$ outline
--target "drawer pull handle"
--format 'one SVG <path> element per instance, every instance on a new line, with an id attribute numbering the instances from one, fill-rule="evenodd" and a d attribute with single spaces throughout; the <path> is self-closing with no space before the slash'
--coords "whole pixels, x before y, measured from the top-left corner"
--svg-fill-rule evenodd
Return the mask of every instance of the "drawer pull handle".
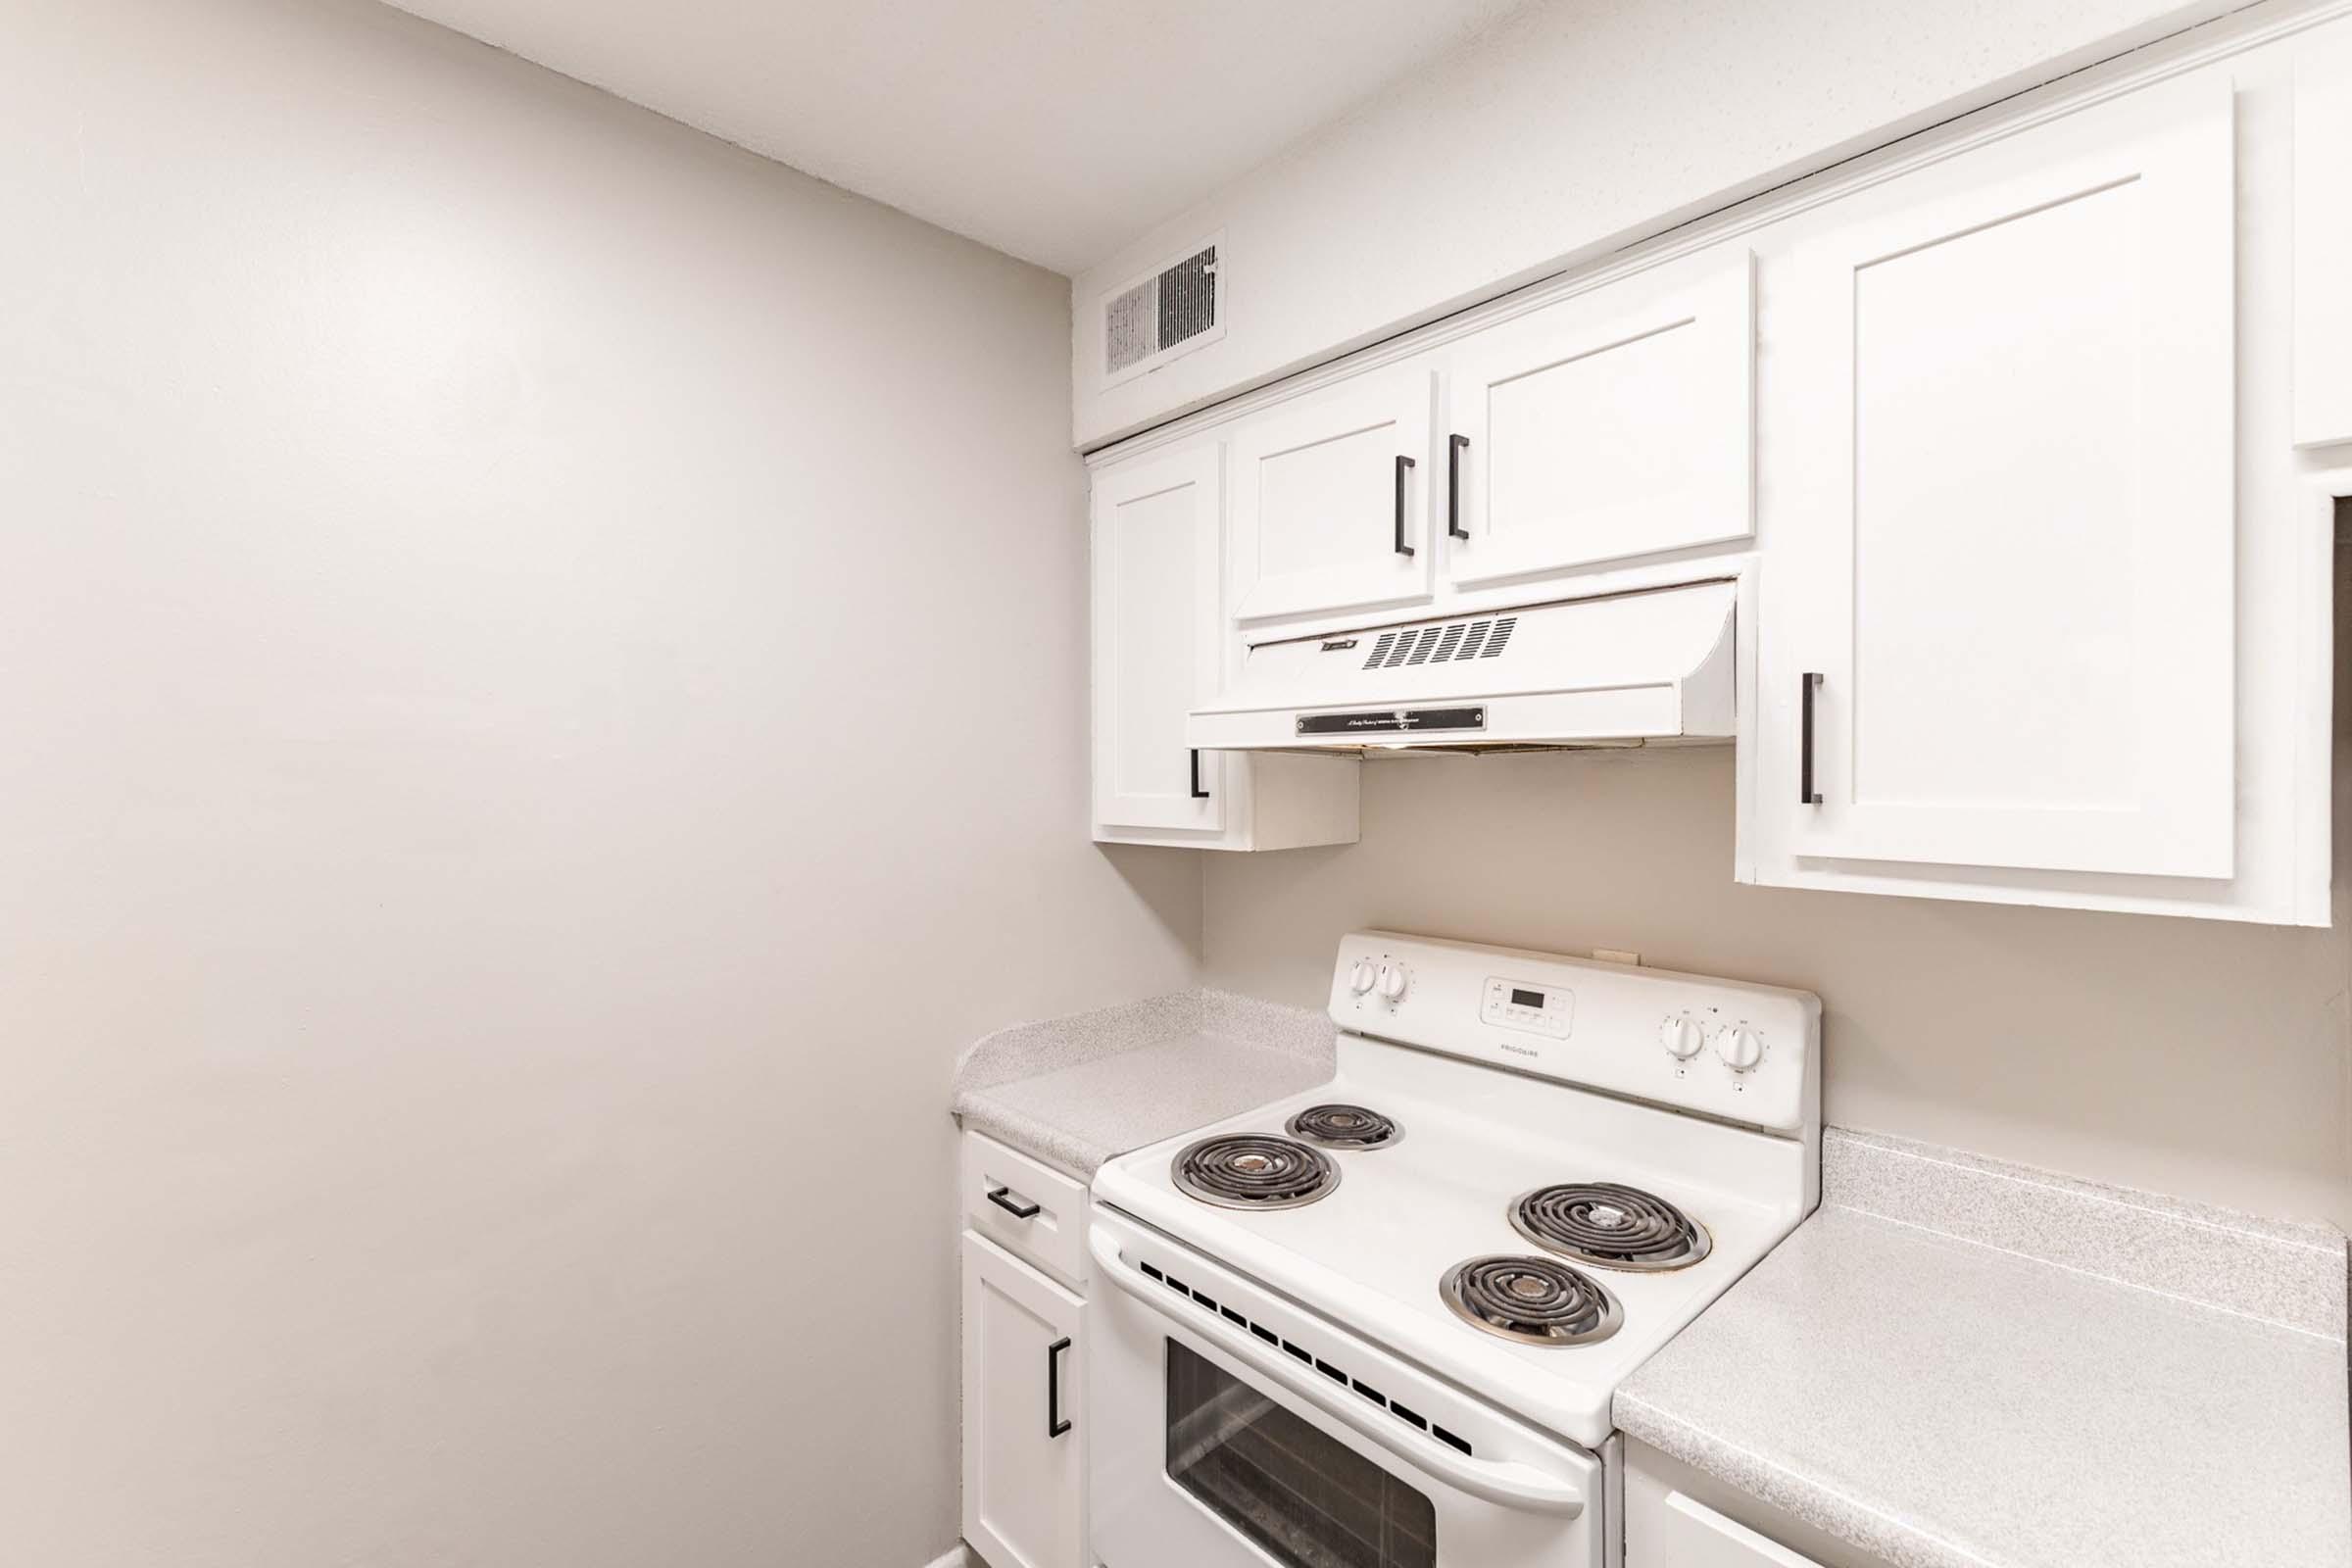
<path id="1" fill-rule="evenodd" d="M 1408 456 L 1400 455 L 1396 457 L 1395 481 L 1394 553 L 1409 559 L 1415 555 L 1415 549 L 1406 542 L 1406 504 L 1408 476 L 1415 466 L 1415 460 Z"/>
<path id="2" fill-rule="evenodd" d="M 1818 806 L 1824 803 L 1816 785 L 1814 757 L 1816 721 L 1816 697 L 1825 677 L 1820 672 L 1804 672 L 1801 683 L 1800 764 L 1800 784 L 1799 805 Z"/>
<path id="3" fill-rule="evenodd" d="M 1453 433 L 1449 438 L 1448 459 L 1448 533 L 1450 537 L 1467 540 L 1471 535 L 1461 524 L 1460 476 L 1462 456 L 1469 446 L 1469 438 Z"/>
<path id="4" fill-rule="evenodd" d="M 1025 1220 L 1035 1217 L 1041 1210 L 1041 1204 L 1011 1196 L 1009 1187 L 998 1187 L 987 1193 L 987 1200 L 1016 1218 Z"/>
<path id="5" fill-rule="evenodd" d="M 1056 1439 L 1071 1430 L 1072 1423 L 1060 1415 L 1059 1355 L 1072 1347 L 1072 1339 L 1064 1337 L 1051 1344 L 1047 1349 L 1048 1395 L 1048 1438 Z"/>

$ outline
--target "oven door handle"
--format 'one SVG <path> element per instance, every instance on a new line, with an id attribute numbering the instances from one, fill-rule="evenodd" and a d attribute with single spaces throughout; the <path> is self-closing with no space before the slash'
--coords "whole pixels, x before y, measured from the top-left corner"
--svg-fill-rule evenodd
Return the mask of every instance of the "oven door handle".
<path id="1" fill-rule="evenodd" d="M 1166 1288 L 1155 1286 L 1123 1260 L 1115 1243 L 1101 1226 L 1089 1227 L 1089 1246 L 1099 1276 L 1167 1320 L 1207 1340 L 1268 1381 L 1309 1403 L 1443 1485 L 1499 1506 L 1574 1519 L 1584 1511 L 1587 1500 L 1582 1488 L 1525 1463 L 1475 1459 L 1415 1432 L 1368 1406 L 1363 1400 L 1312 1374 L 1302 1378 L 1280 1352 L 1269 1354 L 1253 1337 L 1213 1315 L 1201 1316 L 1189 1305 L 1181 1313 L 1163 1297 Z"/>

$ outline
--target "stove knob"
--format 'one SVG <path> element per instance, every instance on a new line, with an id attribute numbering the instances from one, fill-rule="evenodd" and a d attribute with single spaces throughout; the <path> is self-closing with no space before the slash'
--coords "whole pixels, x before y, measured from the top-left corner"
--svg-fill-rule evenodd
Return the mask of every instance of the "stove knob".
<path id="1" fill-rule="evenodd" d="M 1388 963 L 1382 965 L 1379 971 L 1377 981 L 1380 994 L 1392 1002 L 1400 1000 L 1407 988 L 1408 976 L 1405 967 L 1400 963 Z"/>
<path id="2" fill-rule="evenodd" d="M 1688 1060 L 1696 1054 L 1705 1043 L 1704 1026 L 1688 1012 L 1669 1015 L 1661 1026 L 1661 1042 L 1671 1055 L 1680 1060 Z"/>
<path id="3" fill-rule="evenodd" d="M 1737 1073 L 1750 1071 L 1760 1062 L 1764 1049 L 1762 1036 L 1755 1030 L 1742 1024 L 1724 1029 L 1717 1037 L 1715 1047 L 1718 1056 Z"/>
<path id="4" fill-rule="evenodd" d="M 1349 988 L 1355 994 L 1360 996 L 1370 991 L 1376 982 L 1377 972 L 1372 962 L 1366 959 L 1356 961 L 1349 979 Z"/>

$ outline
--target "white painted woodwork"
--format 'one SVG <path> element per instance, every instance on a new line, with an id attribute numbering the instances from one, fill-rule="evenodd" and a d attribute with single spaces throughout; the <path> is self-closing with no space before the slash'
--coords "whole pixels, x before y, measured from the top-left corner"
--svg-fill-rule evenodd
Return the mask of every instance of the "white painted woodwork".
<path id="1" fill-rule="evenodd" d="M 2294 438 L 2298 448 L 2352 441 L 2352 23 L 2331 29 L 2332 35 L 2313 40 L 2297 60 L 2294 73 Z"/>
<path id="2" fill-rule="evenodd" d="M 1441 481 L 1431 454 L 1432 371 L 1420 364 L 1376 372 L 1243 421 L 1232 431 L 1232 532 L 1228 578 L 1233 616 L 1239 622 L 1419 603 L 1430 598 L 1432 577 L 1431 498 Z M 1409 460 L 1403 489 L 1402 550 L 1398 549 L 1397 466 Z"/>
<path id="3" fill-rule="evenodd" d="M 961 1135 L 960 1177 L 961 1209 L 966 1227 L 1076 1290 L 1084 1290 L 1089 1275 L 1084 1236 L 1087 1221 L 1088 1190 L 1084 1182 L 984 1135 L 967 1131 Z M 1024 1217 L 1016 1211 L 1033 1205 L 1036 1211 Z M 1004 1202 L 994 1201 L 990 1195 L 1003 1192 Z"/>
<path id="4" fill-rule="evenodd" d="M 1190 711 L 1219 689 L 1230 648 L 1222 606 L 1223 444 L 1212 438 L 1096 468 L 1092 476 L 1092 809 L 1096 840 L 1242 851 L 1348 843 L 1358 837 L 1358 763 L 1335 759 L 1248 757 L 1213 751 L 1199 753 L 1198 781 L 1206 798 L 1195 797 L 1194 754 L 1185 733 Z"/>
<path id="5" fill-rule="evenodd" d="M 1623 1443 L 1623 1568 L 1891 1568 L 1885 1560 L 1798 1520 L 1776 1507 L 1634 1439 Z"/>
<path id="6" fill-rule="evenodd" d="M 1438 505 L 1448 580 L 1464 588 L 1624 558 L 1744 539 L 1753 533 L 1753 260 L 1745 245 L 1732 245 L 1562 301 L 1465 342 L 1450 357 Z"/>
<path id="7" fill-rule="evenodd" d="M 1083 1408 L 1084 1345 L 1081 1299 L 976 1235 L 962 1237 L 962 1536 L 995 1568 L 1083 1568 L 1083 1433 L 1076 1425 Z M 1073 1426 L 1056 1437 L 1049 1434 L 1049 1348 L 1065 1339 L 1071 1343 L 1057 1357 L 1060 1416 Z"/>
<path id="8" fill-rule="evenodd" d="M 1822 1566 L 1679 1492 L 1671 1494 L 1655 1517 L 1659 1528 L 1644 1544 L 1644 1560 L 1686 1568 L 1818 1568 Z"/>
<path id="9" fill-rule="evenodd" d="M 1098 823 L 1214 831 L 1223 825 L 1226 794 L 1217 758 L 1200 760 L 1205 799 L 1194 796 L 1192 755 L 1185 742 L 1185 716 L 1201 695 L 1215 688 L 1217 648 L 1200 633 L 1217 604 L 1217 547 L 1221 503 L 1220 445 L 1212 441 L 1098 472 L 1093 491 L 1095 810 Z"/>
<path id="10" fill-rule="evenodd" d="M 1648 590 L 1710 575 L 1739 579 L 1737 880 L 1791 887 L 2311 925 L 2329 923 L 2332 496 L 2352 487 L 2352 451 L 2295 445 L 2296 366 L 2309 377 L 2312 286 L 2296 287 L 2298 214 L 2316 188 L 2307 121 L 2352 24 L 2251 16 L 2162 43 L 1903 141 L 1600 263 L 1153 431 L 1091 462 L 1098 471 L 1253 427 L 1387 373 L 1446 375 L 1554 308 L 1740 244 L 1754 255 L 1753 538 L 1469 582 L 1442 564 L 1427 606 L 1337 608 L 1219 622 L 1227 680 L 1252 643 L 1510 611 L 1553 596 Z M 1798 675 L 1810 668 L 1839 676 L 1822 691 L 1821 808 L 1797 808 Z M 2181 292 L 2201 270 L 2204 328 L 2130 318 L 2117 301 Z M 1903 657 L 1896 630 L 1907 612 L 1962 653 L 1942 663 Z M 1097 838 L 1244 847 L 1255 829 L 1207 834 L 1098 828 Z M 1430 538 L 1443 550 L 1447 418 L 1432 431 Z M 2088 374 L 2122 338 L 2150 355 L 2117 383 Z M 1860 255 L 1857 234 L 1870 225 L 1915 232 L 1915 246 Z M 1247 822 L 1257 768 L 1301 760 L 1257 756 L 1228 790 Z M 2179 216 L 2202 167 L 2212 222 Z M 1889 496 L 1911 504 L 1918 526 L 1882 528 Z M 2148 630 L 2169 596 L 2186 609 L 2166 636 Z M 1856 395 L 1877 392 L 1878 414 L 1855 440 Z M 2102 292 L 2094 251 L 2131 260 Z M 1935 330 L 1925 318 L 1938 300 L 1969 332 Z M 2005 362 L 2015 373 L 1966 380 L 1970 361 Z M 2098 186 L 2030 194 L 2088 169 Z M 2220 495 L 2200 535 L 2186 501 Z M 1253 584 L 1229 557 L 1225 590 L 1237 598 Z M 2152 435 L 2166 418 L 2196 426 L 2176 443 Z M 1855 305 L 1879 313 L 1855 354 Z M 1858 760 L 1864 804 L 1883 812 L 1848 813 Z M 2068 506 L 2067 528 L 2027 526 Z M 1936 550 L 1936 530 L 1978 547 Z"/>
<path id="11" fill-rule="evenodd" d="M 1814 760 L 1821 805 L 1800 806 L 1795 776 L 1763 779 L 1766 807 L 1795 812 L 1798 855 L 1866 860 L 2228 879 L 2233 871 L 2233 103 L 2228 75 L 2205 74 L 2092 108 L 1893 181 L 1803 245 L 1790 271 L 1788 346 L 1804 400 L 1776 426 L 1811 460 L 1798 588 L 1766 633 L 1770 681 L 1821 671 Z"/>

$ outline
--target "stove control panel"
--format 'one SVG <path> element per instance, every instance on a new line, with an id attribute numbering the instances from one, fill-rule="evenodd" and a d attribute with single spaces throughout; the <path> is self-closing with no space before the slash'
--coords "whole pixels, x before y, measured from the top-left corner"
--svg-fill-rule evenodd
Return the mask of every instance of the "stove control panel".
<path id="1" fill-rule="evenodd" d="M 1556 984 L 1488 976 L 1481 1015 L 1488 1023 L 1566 1040 L 1573 1028 L 1574 993 Z"/>
<path id="2" fill-rule="evenodd" d="M 1612 962 L 1450 942 L 1385 931 L 1365 931 L 1344 938 L 1334 971 L 1328 1013 L 1344 1029 L 1753 1126 L 1792 1131 L 1818 1124 L 1820 1002 L 1808 993 Z"/>

